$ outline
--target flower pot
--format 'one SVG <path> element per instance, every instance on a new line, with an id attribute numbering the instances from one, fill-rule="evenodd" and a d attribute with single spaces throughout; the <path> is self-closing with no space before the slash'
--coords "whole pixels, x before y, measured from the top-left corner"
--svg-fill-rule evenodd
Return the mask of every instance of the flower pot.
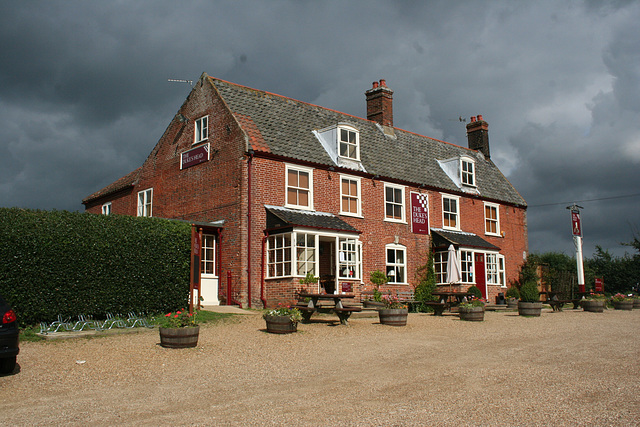
<path id="1" fill-rule="evenodd" d="M 517 309 L 518 307 L 518 300 L 516 299 L 507 299 L 507 308 L 510 309 Z"/>
<path id="2" fill-rule="evenodd" d="M 589 312 L 593 312 L 602 313 L 604 310 L 605 305 L 606 301 L 604 300 L 582 300 L 580 303 L 584 311 Z"/>
<path id="3" fill-rule="evenodd" d="M 458 311 L 459 316 L 461 320 L 468 321 L 484 321 L 484 311 L 485 313 L 484 307 L 471 307 L 465 308 L 461 307 Z"/>
<path id="4" fill-rule="evenodd" d="M 613 301 L 614 309 L 617 310 L 632 310 L 633 308 L 633 301 L 629 299 L 624 299 L 626 300 L 618 301 Z"/>
<path id="5" fill-rule="evenodd" d="M 518 309 L 519 315 L 524 316 L 532 316 L 539 317 L 541 314 L 542 302 L 530 302 L 518 301 Z"/>
<path id="6" fill-rule="evenodd" d="M 634 298 L 633 301 L 633 309 L 640 309 L 640 299 L 638 298 Z"/>
<path id="7" fill-rule="evenodd" d="M 383 309 L 378 310 L 380 323 L 385 325 L 396 326 L 405 326 L 407 322 L 408 313 L 408 309 Z"/>
<path id="8" fill-rule="evenodd" d="M 160 338 L 162 347 L 171 348 L 185 348 L 197 346 L 199 335 L 199 326 L 194 327 L 176 328 L 166 328 L 160 327 L 159 330 Z"/>
<path id="9" fill-rule="evenodd" d="M 277 334 L 286 334 L 290 333 L 297 332 L 297 322 L 292 321 L 289 316 L 268 316 L 265 317 L 267 332 Z"/>

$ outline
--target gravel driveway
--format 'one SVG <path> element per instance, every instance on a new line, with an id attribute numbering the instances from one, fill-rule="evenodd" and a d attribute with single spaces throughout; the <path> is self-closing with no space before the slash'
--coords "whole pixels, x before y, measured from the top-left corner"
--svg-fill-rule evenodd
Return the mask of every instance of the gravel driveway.
<path id="1" fill-rule="evenodd" d="M 244 315 L 216 325 L 202 326 L 198 348 L 175 350 L 160 347 L 157 329 L 92 339 L 79 339 L 21 344 L 20 372 L 0 378 L 0 425 L 284 425 L 580 425 L 640 425 L 640 310 L 593 313 L 567 309 L 558 313 L 545 309 L 540 318 L 523 318 L 512 312 L 487 312 L 484 322 L 463 322 L 453 315 L 438 317 L 425 314 L 410 314 L 407 327 L 381 326 L 376 318 L 352 318 L 348 327 L 320 318 L 317 323 L 300 325 L 298 334 L 276 335 L 264 333 L 264 322 L 259 315 Z"/>

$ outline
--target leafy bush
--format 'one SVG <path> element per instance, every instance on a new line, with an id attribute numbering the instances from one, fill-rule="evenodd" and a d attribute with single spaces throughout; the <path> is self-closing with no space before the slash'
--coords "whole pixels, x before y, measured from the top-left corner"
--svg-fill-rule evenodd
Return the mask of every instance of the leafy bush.
<path id="1" fill-rule="evenodd" d="M 520 300 L 524 302 L 539 302 L 539 293 L 536 281 L 527 281 L 520 289 Z"/>
<path id="2" fill-rule="evenodd" d="M 505 297 L 508 298 L 520 299 L 520 293 L 517 287 L 513 286 L 511 286 L 507 289 Z"/>
<path id="3" fill-rule="evenodd" d="M 73 318 L 79 314 L 102 316 L 106 313 L 149 312 L 165 312 L 188 304 L 190 256 L 190 226 L 187 222 L 113 215 L 106 216 L 63 211 L 43 211 L 0 207 L 0 292 L 16 311 L 21 325 L 50 321 L 60 315 Z"/>
<path id="4" fill-rule="evenodd" d="M 473 298 L 477 299 L 481 299 L 482 298 L 482 294 L 479 288 L 475 286 L 472 286 L 468 288 L 467 292 L 473 294 Z"/>

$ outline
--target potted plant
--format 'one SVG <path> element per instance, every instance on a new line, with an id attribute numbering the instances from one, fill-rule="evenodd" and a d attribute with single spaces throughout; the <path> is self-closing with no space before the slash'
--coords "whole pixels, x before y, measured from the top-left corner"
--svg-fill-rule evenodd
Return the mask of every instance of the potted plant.
<path id="1" fill-rule="evenodd" d="M 507 308 L 513 309 L 517 308 L 518 304 L 518 300 L 520 299 L 520 293 L 517 287 L 515 286 L 511 286 L 507 289 L 506 294 Z"/>
<path id="2" fill-rule="evenodd" d="M 525 282 L 520 289 L 520 300 L 518 303 L 518 311 L 520 316 L 533 316 L 538 317 L 541 313 L 542 303 L 539 299 L 539 293 L 537 284 L 534 280 L 530 280 Z"/>
<path id="3" fill-rule="evenodd" d="M 364 301 L 363 303 L 365 307 L 384 308 L 385 305 L 382 300 L 382 295 L 383 295 L 380 291 L 380 286 L 388 283 L 389 279 L 383 271 L 377 270 L 370 273 L 370 282 L 374 285 L 373 296 L 373 300 L 369 299 Z"/>
<path id="4" fill-rule="evenodd" d="M 408 312 L 407 306 L 400 302 L 397 295 L 382 295 L 381 298 L 384 307 L 378 310 L 379 318 L 381 324 L 393 326 L 405 326 L 407 322 Z"/>
<path id="5" fill-rule="evenodd" d="M 306 289 L 305 289 L 308 293 L 309 291 L 313 293 L 314 293 L 318 291 L 318 286 L 319 277 L 316 276 L 310 272 L 307 272 L 306 276 L 304 278 L 300 279 L 300 284 L 305 285 Z M 310 290 L 310 286 L 314 288 Z"/>
<path id="6" fill-rule="evenodd" d="M 266 322 L 267 332 L 279 334 L 283 334 L 292 333 L 297 331 L 297 324 L 302 320 L 302 314 L 298 308 L 285 305 L 279 304 L 277 308 L 266 311 L 263 315 L 263 318 Z"/>
<path id="7" fill-rule="evenodd" d="M 612 302 L 615 310 L 633 310 L 633 299 L 621 293 L 616 293 L 612 298 Z"/>
<path id="8" fill-rule="evenodd" d="M 199 336 L 199 327 L 196 318 L 197 311 L 192 313 L 184 309 L 173 312 L 167 313 L 162 320 L 159 330 L 160 338 L 162 347 L 171 348 L 181 348 L 196 347 Z"/>
<path id="9" fill-rule="evenodd" d="M 584 311 L 589 312 L 598 312 L 603 313 L 606 303 L 606 297 L 602 294 L 590 294 L 583 299 L 580 303 Z"/>
<path id="10" fill-rule="evenodd" d="M 472 298 L 467 301 L 461 303 L 458 307 L 458 313 L 461 320 L 468 321 L 484 321 L 485 304 L 485 300 L 478 298 Z"/>

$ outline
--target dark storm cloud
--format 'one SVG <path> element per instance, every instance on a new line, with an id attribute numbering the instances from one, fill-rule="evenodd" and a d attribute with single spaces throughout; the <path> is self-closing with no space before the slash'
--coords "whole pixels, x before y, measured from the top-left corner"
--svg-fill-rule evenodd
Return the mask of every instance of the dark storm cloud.
<path id="1" fill-rule="evenodd" d="M 465 127 L 457 118 L 481 114 L 489 122 L 492 158 L 532 207 L 528 214 L 531 251 L 573 251 L 565 201 L 601 199 L 636 193 L 640 160 L 640 53 L 637 48 L 640 7 L 637 1 L 573 1 L 567 2 L 451 1 L 284 1 L 152 2 L 43 1 L 3 2 L 0 6 L 0 38 L 3 48 L 0 71 L 0 206 L 78 210 L 81 199 L 141 165 L 188 94 L 188 84 L 167 82 L 168 77 L 195 80 L 203 73 L 360 116 L 365 115 L 364 94 L 374 80 L 385 78 L 394 92 L 395 125 L 402 128 L 466 146 Z M 633 228 L 638 228 L 638 196 L 584 202 L 585 253 L 598 244 L 621 253 L 620 241 L 631 241 Z"/>

